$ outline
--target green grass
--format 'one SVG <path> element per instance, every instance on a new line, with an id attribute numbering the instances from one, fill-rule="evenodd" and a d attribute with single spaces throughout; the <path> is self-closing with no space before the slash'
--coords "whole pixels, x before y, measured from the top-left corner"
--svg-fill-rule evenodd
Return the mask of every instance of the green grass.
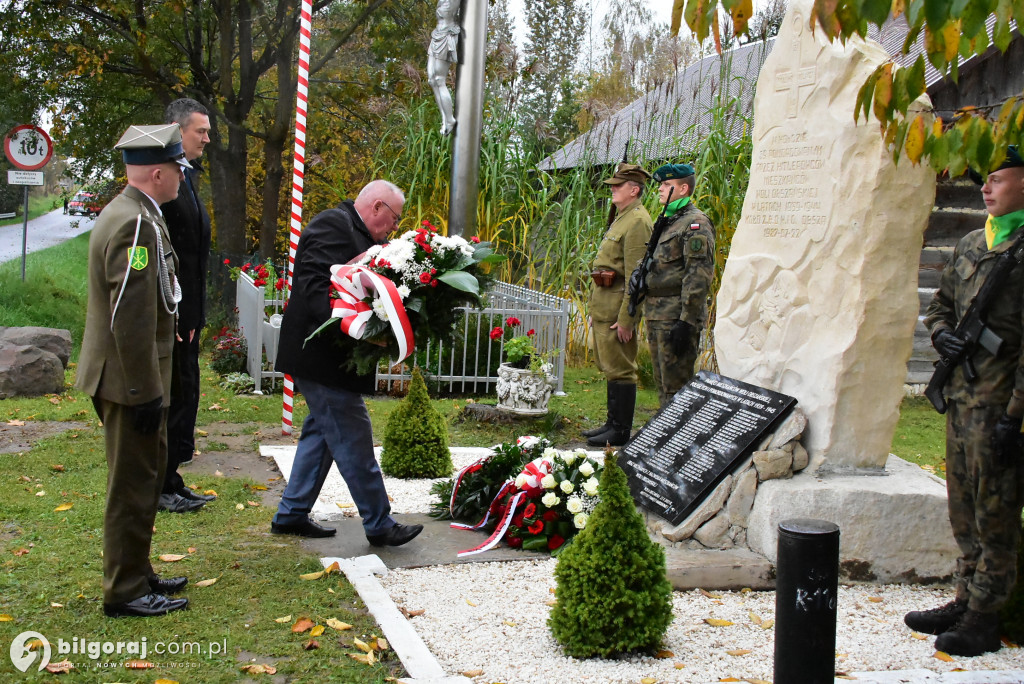
<path id="1" fill-rule="evenodd" d="M 928 400 L 923 397 L 908 397 L 902 403 L 900 408 L 901 416 L 892 440 L 891 452 L 900 458 L 919 465 L 923 468 L 945 479 L 945 418 L 936 412 Z"/>
<path id="2" fill-rule="evenodd" d="M 60 195 L 40 195 L 30 190 L 29 201 L 29 220 L 50 212 L 55 209 L 62 208 L 63 200 Z M 16 217 L 0 220 L 0 227 L 9 225 L 22 224 L 24 220 L 23 214 Z M 23 195 L 19 195 L 18 211 L 24 211 L 24 202 Z"/>

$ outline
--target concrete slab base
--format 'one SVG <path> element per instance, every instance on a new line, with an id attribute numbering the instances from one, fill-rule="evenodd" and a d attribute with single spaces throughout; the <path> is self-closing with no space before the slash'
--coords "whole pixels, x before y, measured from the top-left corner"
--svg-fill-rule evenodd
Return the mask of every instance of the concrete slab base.
<path id="1" fill-rule="evenodd" d="M 1024 684 L 1024 670 L 1004 671 L 986 671 L 938 673 L 919 669 L 913 670 L 882 672 L 858 672 L 849 674 L 856 681 L 868 684 Z M 836 683 L 851 681 L 848 679 L 835 679 Z"/>
<path id="2" fill-rule="evenodd" d="M 917 466 L 890 455 L 883 475 L 825 475 L 801 472 L 788 480 L 771 480 L 760 484 L 748 522 L 747 541 L 750 549 L 764 556 L 773 564 L 776 560 L 778 523 L 791 518 L 814 518 L 833 522 L 840 526 L 841 575 L 849 579 L 882 582 L 946 581 L 952 576 L 959 553 L 953 538 L 948 518 L 945 482 Z"/>
<path id="3" fill-rule="evenodd" d="M 775 585 L 775 567 L 763 556 L 746 549 L 712 550 L 689 550 L 666 548 L 667 577 L 675 590 L 687 590 L 699 588 L 710 590 L 736 590 L 747 588 L 758 590 L 772 590 Z"/>

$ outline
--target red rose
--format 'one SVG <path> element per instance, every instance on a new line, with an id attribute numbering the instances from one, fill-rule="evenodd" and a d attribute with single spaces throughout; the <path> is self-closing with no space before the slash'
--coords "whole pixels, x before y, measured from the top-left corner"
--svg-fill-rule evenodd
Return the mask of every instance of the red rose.
<path id="1" fill-rule="evenodd" d="M 529 525 L 528 529 L 531 534 L 538 534 L 542 532 L 544 528 L 544 522 L 541 520 L 536 520 L 535 522 Z"/>
<path id="2" fill-rule="evenodd" d="M 511 316 L 506 319 L 506 325 L 511 327 L 520 326 L 521 322 L 517 317 Z"/>
<path id="3" fill-rule="evenodd" d="M 551 510 L 547 510 L 543 515 L 543 520 L 549 522 L 555 521 L 559 518 L 559 514 L 555 511 Z"/>
<path id="4" fill-rule="evenodd" d="M 531 329 L 527 331 L 526 335 L 529 337 L 531 337 L 535 335 L 535 329 L 532 329 L 531 327 Z"/>
<path id="5" fill-rule="evenodd" d="M 536 504 L 532 503 L 528 503 L 523 512 L 523 516 L 526 518 L 533 518 L 536 512 Z"/>
<path id="6" fill-rule="evenodd" d="M 506 537 L 506 541 L 511 548 L 521 548 L 523 539 L 519 537 Z"/>
<path id="7" fill-rule="evenodd" d="M 435 275 L 437 273 L 437 269 L 435 268 L 431 268 L 430 271 L 431 275 Z"/>
<path id="8" fill-rule="evenodd" d="M 284 278 L 282 277 L 283 278 L 279 278 L 275 284 L 275 289 L 279 291 L 283 290 L 285 282 Z"/>
<path id="9" fill-rule="evenodd" d="M 427 272 L 422 272 L 419 277 L 420 282 L 424 284 L 428 284 L 431 280 L 431 275 Z"/>
<path id="10" fill-rule="evenodd" d="M 496 327 L 488 334 L 492 340 L 496 340 L 500 339 L 503 335 L 503 329 L 500 327 Z"/>
<path id="11" fill-rule="evenodd" d="M 480 238 L 477 236 L 473 236 L 469 239 L 474 243 L 478 243 L 480 242 Z"/>
<path id="12" fill-rule="evenodd" d="M 438 285 L 438 280 L 435 279 L 430 282 L 430 284 L 431 286 L 436 288 Z"/>
<path id="13" fill-rule="evenodd" d="M 227 258 L 223 260 L 224 265 L 229 265 L 230 263 L 230 259 Z"/>
<path id="14" fill-rule="evenodd" d="M 548 549 L 553 551 L 558 548 L 564 544 L 564 538 L 556 534 L 557 535 L 552 535 L 548 542 Z"/>

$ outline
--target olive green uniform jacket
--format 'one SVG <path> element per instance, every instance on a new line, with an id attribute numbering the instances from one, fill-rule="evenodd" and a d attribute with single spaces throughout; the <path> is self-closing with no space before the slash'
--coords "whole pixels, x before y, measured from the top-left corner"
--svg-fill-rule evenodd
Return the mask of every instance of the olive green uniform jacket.
<path id="1" fill-rule="evenodd" d="M 646 244 L 651 237 L 652 220 L 640 198 L 623 208 L 605 234 L 593 263 L 593 270 L 615 271 L 616 276 L 612 287 L 601 287 L 593 285 L 590 301 L 590 315 L 593 320 L 617 323 L 621 326 L 632 329 L 636 327 L 636 317 L 628 314 L 628 297 L 626 293 L 626 282 L 645 254 Z"/>
<path id="2" fill-rule="evenodd" d="M 713 223 L 691 202 L 673 217 L 660 236 L 647 279 L 648 288 L 643 312 L 648 321 L 666 321 L 685 320 L 698 329 L 705 325 L 707 314 L 707 299 L 714 275 L 715 231 Z"/>

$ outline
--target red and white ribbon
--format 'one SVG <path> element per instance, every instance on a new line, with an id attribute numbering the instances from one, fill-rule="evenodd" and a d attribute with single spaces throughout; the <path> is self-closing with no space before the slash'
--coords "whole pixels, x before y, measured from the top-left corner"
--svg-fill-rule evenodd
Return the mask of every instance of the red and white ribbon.
<path id="1" fill-rule="evenodd" d="M 397 363 L 408 357 L 414 349 L 414 339 L 410 321 L 396 287 L 392 281 L 362 266 L 345 264 L 331 266 L 331 288 L 337 296 L 331 298 L 332 317 L 341 319 L 340 324 L 342 331 L 355 339 L 362 339 L 369 318 L 374 314 L 371 302 L 381 301 L 389 323 L 398 343 L 399 355 L 392 363 Z"/>
<path id="2" fill-rule="evenodd" d="M 520 491 L 513 496 L 508 505 L 502 517 L 494 531 L 486 541 L 474 548 L 458 552 L 458 557 L 472 555 L 486 551 L 496 546 L 504 536 L 508 529 L 517 507 L 527 494 L 525 491 Z"/>

